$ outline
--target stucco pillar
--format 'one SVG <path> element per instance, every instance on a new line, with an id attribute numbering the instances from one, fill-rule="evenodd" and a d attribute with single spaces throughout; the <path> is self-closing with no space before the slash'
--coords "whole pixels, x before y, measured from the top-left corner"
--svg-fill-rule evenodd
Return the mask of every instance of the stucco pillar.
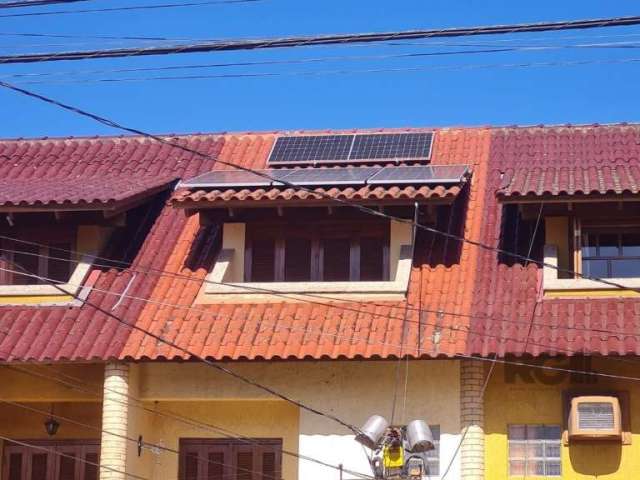
<path id="1" fill-rule="evenodd" d="M 483 364 L 477 361 L 469 360 L 463 360 L 461 366 L 461 421 L 463 440 L 461 447 L 461 479 L 466 480 L 484 480 L 484 407 L 482 391 L 485 379 Z"/>
<path id="2" fill-rule="evenodd" d="M 125 480 L 125 476 L 127 449 L 127 440 L 123 437 L 127 435 L 128 406 L 129 376 L 129 369 L 127 365 L 122 363 L 108 363 L 105 367 L 103 398 L 102 432 L 100 462 L 100 480 Z"/>

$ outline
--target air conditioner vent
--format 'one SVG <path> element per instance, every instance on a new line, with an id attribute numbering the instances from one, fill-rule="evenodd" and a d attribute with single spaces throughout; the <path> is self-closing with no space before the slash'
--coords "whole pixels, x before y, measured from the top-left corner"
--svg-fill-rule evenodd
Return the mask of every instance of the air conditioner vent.
<path id="1" fill-rule="evenodd" d="M 612 403 L 591 402 L 578 404 L 578 425 L 580 429 L 599 430 L 610 430 L 615 427 L 614 410 Z"/>
<path id="2" fill-rule="evenodd" d="M 621 424 L 621 416 L 620 403 L 618 398 L 614 396 L 576 396 L 571 401 L 571 411 L 569 417 L 569 438 L 575 440 L 615 439 L 619 441 L 622 437 Z"/>

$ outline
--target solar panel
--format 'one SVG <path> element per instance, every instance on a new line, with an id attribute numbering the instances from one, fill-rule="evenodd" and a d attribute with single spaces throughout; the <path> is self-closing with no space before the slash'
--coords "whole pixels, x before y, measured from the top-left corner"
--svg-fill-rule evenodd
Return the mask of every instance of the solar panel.
<path id="1" fill-rule="evenodd" d="M 205 173 L 196 177 L 180 183 L 179 187 L 190 188 L 209 188 L 222 187 L 226 188 L 241 187 L 252 187 L 271 186 L 278 182 L 251 172 L 239 170 L 219 170 Z M 257 170 L 257 171 L 275 179 L 281 179 L 290 174 L 294 170 Z"/>
<path id="2" fill-rule="evenodd" d="M 400 133 L 398 134 L 365 134 L 356 136 L 349 158 L 351 160 L 382 159 L 427 159 L 430 155 L 433 133 Z"/>
<path id="3" fill-rule="evenodd" d="M 466 165 L 440 166 L 409 166 L 387 167 L 371 177 L 367 180 L 367 184 L 371 185 L 404 184 L 448 184 L 459 183 L 463 181 L 468 173 L 469 169 Z"/>
<path id="4" fill-rule="evenodd" d="M 269 165 L 332 163 L 369 162 L 395 160 L 427 160 L 430 156 L 433 137 L 433 132 L 417 132 L 415 133 L 364 134 L 284 136 L 277 139 L 269 157 Z"/>
<path id="5" fill-rule="evenodd" d="M 310 163 L 324 161 L 336 161 L 347 160 L 353 141 L 354 135 L 318 135 L 316 136 L 297 136 L 279 137 L 276 141 L 269 159 L 269 164 L 286 163 Z"/>
<path id="6" fill-rule="evenodd" d="M 286 181 L 296 185 L 307 186 L 357 185 L 364 185 L 368 178 L 382 170 L 382 167 L 348 167 L 346 168 L 310 168 L 293 170 L 291 174 L 286 177 Z"/>

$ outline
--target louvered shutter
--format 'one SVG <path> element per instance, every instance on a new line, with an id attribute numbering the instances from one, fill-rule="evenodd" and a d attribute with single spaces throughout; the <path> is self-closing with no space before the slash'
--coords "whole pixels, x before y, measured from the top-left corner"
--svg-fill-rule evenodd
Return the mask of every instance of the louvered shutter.
<path id="1" fill-rule="evenodd" d="M 348 281 L 350 278 L 350 260 L 351 242 L 349 238 L 338 238 L 336 239 L 326 239 L 322 241 L 323 254 L 322 269 L 323 267 L 322 281 Z"/>
<path id="2" fill-rule="evenodd" d="M 31 475 L 29 480 L 47 480 L 47 473 L 48 453 L 34 453 L 31 457 Z"/>
<path id="3" fill-rule="evenodd" d="M 227 475 L 225 475 L 225 456 L 224 452 L 220 451 L 213 452 L 209 451 L 207 456 L 208 462 L 207 469 L 207 473 L 206 480 L 226 480 Z"/>
<path id="4" fill-rule="evenodd" d="M 234 480 L 253 480 L 254 464 L 254 453 L 250 446 L 249 449 L 240 449 L 240 447 L 236 453 L 234 475 Z"/>
<path id="5" fill-rule="evenodd" d="M 99 462 L 99 457 L 98 453 L 92 453 L 86 453 L 84 458 L 86 462 L 90 462 L 84 464 L 84 476 L 83 480 L 98 480 L 98 467 L 96 466 Z"/>
<path id="6" fill-rule="evenodd" d="M 256 282 L 270 282 L 275 280 L 275 241 L 272 239 L 253 239 L 251 243 L 251 270 L 249 281 Z"/>
<path id="7" fill-rule="evenodd" d="M 276 456 L 276 452 L 263 452 L 262 457 L 262 476 L 261 480 L 276 480 L 278 477 L 278 468 Z"/>
<path id="8" fill-rule="evenodd" d="M 72 271 L 72 267 L 75 267 L 75 263 L 70 262 L 72 257 L 70 252 L 72 245 L 68 243 L 55 243 L 50 246 L 54 248 L 49 248 L 49 256 L 54 258 L 49 258 L 47 261 L 47 277 L 53 280 L 64 283 L 68 282 Z"/>
<path id="9" fill-rule="evenodd" d="M 183 457 L 183 461 L 182 470 L 183 474 L 181 476 L 182 480 L 198 480 L 199 463 L 198 454 L 197 450 L 187 452 Z"/>
<path id="10" fill-rule="evenodd" d="M 58 476 L 55 480 L 75 480 L 76 478 L 75 472 L 76 468 L 76 461 L 75 456 L 76 452 L 73 450 L 62 449 L 60 452 L 66 456 L 59 455 L 59 461 Z"/>
<path id="11" fill-rule="evenodd" d="M 22 480 L 23 478 L 22 474 L 24 459 L 24 453 L 13 453 L 9 455 L 9 462 L 8 469 L 9 471 L 8 476 L 8 480 Z"/>
<path id="12" fill-rule="evenodd" d="M 360 244 L 360 281 L 378 281 L 385 280 L 384 275 L 384 255 L 385 239 L 378 237 L 362 237 Z"/>
<path id="13" fill-rule="evenodd" d="M 285 266 L 284 281 L 307 281 L 311 280 L 311 240 L 302 238 L 287 238 L 285 241 Z"/>

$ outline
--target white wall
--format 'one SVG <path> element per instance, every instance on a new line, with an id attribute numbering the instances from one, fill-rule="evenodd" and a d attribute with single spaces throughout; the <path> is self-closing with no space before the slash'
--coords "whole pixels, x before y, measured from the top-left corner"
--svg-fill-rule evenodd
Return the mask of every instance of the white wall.
<path id="1" fill-rule="evenodd" d="M 332 361 L 307 362 L 262 362 L 226 364 L 229 368 L 252 378 L 310 406 L 329 413 L 353 425 L 361 426 L 371 414 L 381 414 L 390 420 L 398 365 L 395 361 Z M 405 361 L 400 364 L 400 371 L 395 423 L 402 423 L 419 418 L 441 427 L 441 473 L 446 468 L 460 440 L 459 401 L 459 362 L 453 360 L 409 361 L 409 369 L 406 402 L 404 396 Z M 141 373 L 140 395 L 145 401 L 256 400 L 273 398 L 267 393 L 204 365 L 154 362 L 140 365 Z M 325 417 L 301 409 L 299 420 L 299 453 L 336 465 L 341 463 L 347 469 L 370 474 L 369 466 L 362 448 L 354 439 L 350 431 Z M 299 480 L 339 480 L 338 471 L 300 459 L 298 473 Z M 459 460 L 457 457 L 446 480 L 459 479 Z M 344 479 L 354 478 L 345 472 Z M 272 436 L 279 436 L 275 430 Z"/>

